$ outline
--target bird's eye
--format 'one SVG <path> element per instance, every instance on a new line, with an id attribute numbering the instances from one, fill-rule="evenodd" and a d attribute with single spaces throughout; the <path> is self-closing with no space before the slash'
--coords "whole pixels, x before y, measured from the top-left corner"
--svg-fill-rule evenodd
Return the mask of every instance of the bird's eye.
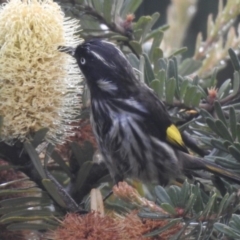
<path id="1" fill-rule="evenodd" d="M 85 58 L 80 58 L 80 62 L 83 66 L 86 62 Z"/>

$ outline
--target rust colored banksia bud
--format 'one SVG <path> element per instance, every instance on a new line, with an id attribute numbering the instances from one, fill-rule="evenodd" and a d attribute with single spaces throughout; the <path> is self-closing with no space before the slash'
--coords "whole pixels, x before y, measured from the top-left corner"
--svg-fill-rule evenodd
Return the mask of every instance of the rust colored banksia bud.
<path id="1" fill-rule="evenodd" d="M 53 143 L 62 143 L 71 133 L 71 124 L 79 113 L 80 105 L 80 100 L 77 94 L 81 93 L 80 80 L 81 82 L 80 72 L 73 58 L 64 53 L 58 51 L 59 46 L 77 46 L 82 41 L 76 35 L 79 26 L 77 21 L 66 19 L 59 5 L 51 0 L 12 0 L 0 7 L 0 115 L 3 116 L 3 124 L 1 132 L 1 140 L 10 143 L 16 138 L 22 141 L 28 138 L 28 135 L 37 131 L 42 128 L 49 128 L 46 139 Z"/>

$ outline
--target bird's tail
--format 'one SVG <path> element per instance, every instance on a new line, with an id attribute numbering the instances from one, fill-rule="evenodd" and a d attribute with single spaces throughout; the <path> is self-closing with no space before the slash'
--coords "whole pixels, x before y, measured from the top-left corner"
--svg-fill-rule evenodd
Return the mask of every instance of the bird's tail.
<path id="1" fill-rule="evenodd" d="M 226 169 L 220 166 L 205 159 L 197 157 L 181 152 L 181 154 L 179 151 L 179 158 L 181 162 L 183 171 L 184 170 L 204 170 L 226 179 L 228 179 L 238 184 L 240 184 L 240 174 L 237 174 L 232 171 Z"/>

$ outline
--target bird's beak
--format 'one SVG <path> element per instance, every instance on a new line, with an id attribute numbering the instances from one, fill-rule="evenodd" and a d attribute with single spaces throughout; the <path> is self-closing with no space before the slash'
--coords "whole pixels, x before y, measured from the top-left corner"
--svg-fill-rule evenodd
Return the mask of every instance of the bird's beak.
<path id="1" fill-rule="evenodd" d="M 75 57 L 75 52 L 76 48 L 64 46 L 59 46 L 58 49 L 60 52 L 63 52 L 68 54 L 72 56 L 73 57 Z"/>

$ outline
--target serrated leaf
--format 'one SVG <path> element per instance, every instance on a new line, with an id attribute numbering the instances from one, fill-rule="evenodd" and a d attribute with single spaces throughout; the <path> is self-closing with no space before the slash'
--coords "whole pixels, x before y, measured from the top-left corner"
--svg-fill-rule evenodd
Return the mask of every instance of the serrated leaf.
<path id="1" fill-rule="evenodd" d="M 38 154 L 35 149 L 32 145 L 31 143 L 27 142 L 24 143 L 24 148 L 28 154 L 34 166 L 41 177 L 42 178 L 47 178 L 47 177 L 44 170 L 39 157 Z"/>
<path id="2" fill-rule="evenodd" d="M 157 199 L 157 200 L 159 204 L 164 203 L 169 203 L 170 205 L 174 205 L 173 204 L 168 194 L 164 188 L 160 186 L 156 186 L 155 188 L 155 192 Z"/>
<path id="3" fill-rule="evenodd" d="M 166 88 L 165 95 L 166 101 L 168 104 L 172 104 L 173 103 L 176 87 L 176 80 L 173 78 L 172 78 L 166 81 Z"/>
<path id="4" fill-rule="evenodd" d="M 222 108 L 219 102 L 217 101 L 215 101 L 214 104 L 214 108 L 218 117 L 227 128 L 227 123 L 226 119 L 222 110 Z"/>
<path id="5" fill-rule="evenodd" d="M 231 47 L 228 51 L 231 61 L 233 66 L 236 71 L 240 71 L 240 66 L 239 61 L 237 55 Z"/>
<path id="6" fill-rule="evenodd" d="M 42 183 L 50 196 L 52 196 L 52 197 L 61 207 L 66 208 L 66 205 L 58 191 L 54 183 L 49 179 L 44 179 L 43 178 Z"/>

